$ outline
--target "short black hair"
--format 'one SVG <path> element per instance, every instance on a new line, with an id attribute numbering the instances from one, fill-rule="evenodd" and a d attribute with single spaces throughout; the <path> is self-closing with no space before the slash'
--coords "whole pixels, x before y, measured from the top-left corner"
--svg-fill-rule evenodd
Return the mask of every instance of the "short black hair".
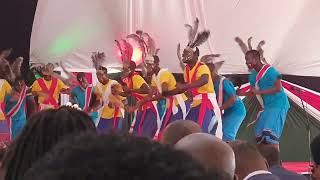
<path id="1" fill-rule="evenodd" d="M 108 69 L 106 67 L 100 66 L 99 69 L 100 70 L 104 72 L 104 74 L 108 74 Z"/>
<path id="2" fill-rule="evenodd" d="M 318 165 L 320 165 L 320 135 L 317 136 L 312 140 L 311 145 L 311 151 L 314 162 Z"/>
<path id="3" fill-rule="evenodd" d="M 47 154 L 44 158 L 36 163 L 26 174 L 23 180 L 67 180 L 71 179 L 114 180 L 163 180 L 167 179 L 182 180 L 212 180 L 217 179 L 215 174 L 208 174 L 202 166 L 192 159 L 192 157 L 183 152 L 176 150 L 172 147 L 163 145 L 146 138 L 127 135 L 105 134 L 101 135 L 91 134 L 84 134 L 79 136 L 74 136 L 56 146 L 51 153 Z"/>
<path id="4" fill-rule="evenodd" d="M 280 153 L 276 147 L 269 145 L 264 145 L 266 146 L 262 146 L 258 148 L 261 154 L 267 161 L 270 167 L 277 165 L 280 165 L 281 161 L 280 163 Z"/>
<path id="5" fill-rule="evenodd" d="M 35 162 L 39 159 L 46 153 L 51 150 L 52 147 L 68 135 L 88 131 L 96 132 L 96 130 L 93 122 L 88 114 L 82 111 L 80 111 L 74 108 L 64 106 L 57 109 L 50 109 L 42 111 L 36 114 L 29 119 L 26 125 L 16 139 L 12 142 L 8 148 L 2 163 L 2 166 L 6 172 L 5 180 L 13 180 L 20 179 L 31 166 Z"/>
<path id="6" fill-rule="evenodd" d="M 255 50 L 250 50 L 248 51 L 247 51 L 245 55 L 248 56 L 248 55 L 252 55 L 254 58 L 259 59 L 260 59 L 261 55 L 260 55 L 259 51 Z"/>
<path id="7" fill-rule="evenodd" d="M 80 72 L 78 73 L 77 74 L 77 80 L 80 81 L 81 79 L 86 77 L 84 72 Z"/>

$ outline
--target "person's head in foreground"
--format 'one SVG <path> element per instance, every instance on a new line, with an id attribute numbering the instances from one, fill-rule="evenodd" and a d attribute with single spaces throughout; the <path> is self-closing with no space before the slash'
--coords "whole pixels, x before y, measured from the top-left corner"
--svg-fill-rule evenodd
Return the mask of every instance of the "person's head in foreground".
<path id="1" fill-rule="evenodd" d="M 24 174 L 31 166 L 32 164 L 40 158 L 53 147 L 56 143 L 60 141 L 66 136 L 72 134 L 76 134 L 87 131 L 95 132 L 95 127 L 91 119 L 86 113 L 70 107 L 63 106 L 58 109 L 50 109 L 39 112 L 30 118 L 22 131 L 9 147 L 2 163 L 2 171 L 4 171 L 6 180 L 15 180 L 21 178 Z"/>
<path id="2" fill-rule="evenodd" d="M 183 151 L 191 155 L 193 158 L 204 166 L 209 173 L 211 171 L 216 172 L 220 175 L 222 180 L 230 180 L 237 179 L 235 176 L 235 157 L 233 152 L 230 146 L 226 143 L 214 136 L 209 134 L 203 133 L 195 133 L 187 136 L 183 138 L 178 142 L 176 143 L 175 148 Z"/>
<path id="3" fill-rule="evenodd" d="M 312 177 L 316 179 L 316 180 L 320 180 L 320 135 L 316 136 L 312 141 L 311 146 L 311 151 L 314 163 L 312 169 Z"/>
<path id="4" fill-rule="evenodd" d="M 239 180 L 252 180 L 257 179 L 274 180 L 278 180 L 280 179 L 276 176 L 271 174 L 268 170 L 268 165 L 266 161 L 262 155 L 260 153 L 256 147 L 245 141 L 236 141 L 228 143 L 233 149 L 235 156 L 236 163 L 236 167 L 235 174 L 238 176 Z"/>
<path id="5" fill-rule="evenodd" d="M 263 157 L 267 160 L 269 167 L 269 171 L 273 174 L 277 175 L 280 179 L 301 180 L 306 180 L 306 178 L 302 175 L 300 175 L 294 172 L 292 172 L 286 169 L 281 166 L 280 155 L 280 154 L 277 148 L 271 145 L 267 145 L 269 146 L 264 146 L 259 148 L 259 150 Z"/>
<path id="6" fill-rule="evenodd" d="M 188 120 L 179 120 L 181 121 L 176 121 L 172 123 L 171 122 L 165 130 L 164 130 L 161 141 L 164 144 L 168 144 L 172 145 L 176 144 L 179 140 L 186 136 L 191 134 L 196 133 L 202 132 L 202 130 L 200 126 L 195 122 Z"/>
<path id="7" fill-rule="evenodd" d="M 172 148 L 158 143 L 142 137 L 127 136 L 127 135 L 122 136 L 114 134 L 106 134 L 102 135 L 90 134 L 83 134 L 83 135 L 71 137 L 58 145 L 42 159 L 35 164 L 25 175 L 24 180 L 69 180 L 73 179 L 82 180 L 164 180 L 216 180 L 216 175 L 207 173 L 203 168 L 188 155 Z"/>

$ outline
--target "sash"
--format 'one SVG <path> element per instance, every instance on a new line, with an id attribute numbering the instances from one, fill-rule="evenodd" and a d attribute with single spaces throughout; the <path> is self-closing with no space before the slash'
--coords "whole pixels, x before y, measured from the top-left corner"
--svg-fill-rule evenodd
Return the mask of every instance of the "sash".
<path id="1" fill-rule="evenodd" d="M 100 83 L 97 85 L 97 87 L 102 94 L 103 102 L 104 102 L 104 106 L 108 106 L 109 102 L 109 95 L 111 95 L 111 88 L 113 85 L 117 85 L 120 84 L 116 81 L 114 80 L 108 80 L 110 81 L 108 85 L 105 90 L 106 91 L 103 91 L 102 86 Z M 124 110 L 123 109 L 119 107 L 115 107 L 113 119 L 113 128 L 117 128 L 116 127 L 117 116 L 119 112 L 120 111 L 123 118 L 124 114 Z"/>
<path id="2" fill-rule="evenodd" d="M 83 108 L 83 110 L 84 112 L 88 112 L 90 104 L 92 93 L 93 88 L 91 87 L 87 87 L 85 90 L 85 104 Z"/>
<path id="3" fill-rule="evenodd" d="M 267 64 L 265 64 L 258 73 L 256 77 L 255 88 L 258 90 L 260 90 L 259 84 L 260 80 L 264 77 L 267 72 L 271 67 L 271 65 Z M 260 105 L 260 109 L 256 116 L 255 120 L 247 125 L 248 126 L 249 126 L 255 123 L 260 116 L 261 114 L 264 110 L 264 103 L 263 99 L 261 95 L 256 95 L 256 97 Z"/>
<path id="4" fill-rule="evenodd" d="M 49 90 L 45 83 L 43 78 L 41 78 L 37 80 L 40 87 L 43 92 L 48 93 L 48 96 L 50 96 L 41 103 L 45 105 L 50 105 L 50 104 L 54 106 L 54 108 L 57 108 L 59 106 L 57 100 L 53 97 L 55 90 L 57 87 L 58 79 L 54 78 L 52 78 L 51 83 L 50 89 Z"/>
<path id="5" fill-rule="evenodd" d="M 27 88 L 27 86 L 24 86 L 21 92 L 18 100 L 15 106 L 12 107 L 6 115 L 6 117 L 9 129 L 10 135 L 10 142 L 12 138 L 12 117 L 16 115 L 16 113 L 20 110 L 22 103 L 24 100 L 26 96 Z"/>

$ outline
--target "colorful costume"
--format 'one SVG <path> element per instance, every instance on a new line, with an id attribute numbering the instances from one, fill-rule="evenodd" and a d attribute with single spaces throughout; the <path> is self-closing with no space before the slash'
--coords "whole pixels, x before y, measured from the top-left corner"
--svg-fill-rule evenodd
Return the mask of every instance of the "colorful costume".
<path id="1" fill-rule="evenodd" d="M 145 136 L 152 137 L 155 135 L 157 128 L 157 121 L 159 117 L 155 102 L 147 102 L 142 106 L 142 110 L 136 112 L 136 116 L 131 124 L 130 131 L 134 133 L 135 134 Z M 135 90 L 141 88 L 143 84 L 147 84 L 145 80 L 137 73 L 132 73 L 131 77 L 127 77 L 123 80 L 126 84 L 130 90 L 131 89 Z M 135 97 L 137 101 L 141 100 L 147 95 L 143 94 L 133 93 L 133 97 Z"/>
<path id="2" fill-rule="evenodd" d="M 201 127 L 203 131 L 209 133 L 214 134 L 213 129 L 208 126 L 213 123 L 210 121 L 220 118 L 220 110 L 218 106 L 216 101 L 216 97 L 214 92 L 214 88 L 209 68 L 204 64 L 202 62 L 198 61 L 195 66 L 191 69 L 187 64 L 184 71 L 184 78 L 186 83 L 192 83 L 197 80 L 203 75 L 209 75 L 208 82 L 204 85 L 200 87 L 192 89 L 193 102 L 192 103 L 191 108 L 187 115 L 186 120 L 191 120 L 197 122 Z M 212 117 L 216 116 L 216 118 Z"/>
<path id="3" fill-rule="evenodd" d="M 25 126 L 26 122 L 26 100 L 27 96 L 26 95 L 27 88 L 25 85 L 24 87 L 20 93 L 19 99 L 17 100 L 13 100 L 11 95 L 7 95 L 5 98 L 5 103 L 6 103 L 5 107 L 6 119 L 9 125 L 11 137 L 10 138 L 11 140 L 15 138 L 23 128 Z"/>
<path id="4" fill-rule="evenodd" d="M 0 101 L 1 105 L 0 112 L 0 142 L 9 142 L 10 140 L 10 129 L 6 120 L 5 115 L 3 111 L 3 107 L 5 102 L 5 96 L 9 94 L 10 93 L 12 89 L 10 85 L 7 80 L 1 79 L 0 80 Z"/>
<path id="5" fill-rule="evenodd" d="M 51 80 L 47 81 L 43 78 L 38 79 L 33 83 L 32 88 L 32 92 L 39 93 L 37 92 L 42 92 L 47 94 L 48 96 L 48 98 L 47 98 L 41 94 L 38 95 L 38 101 L 40 105 L 40 110 L 51 108 L 58 108 L 59 106 L 59 102 L 58 102 L 60 91 L 63 89 L 67 89 L 68 87 L 59 79 L 52 77 Z"/>
<path id="6" fill-rule="evenodd" d="M 223 77 L 220 80 L 214 83 L 214 88 L 217 95 L 217 97 L 219 108 L 224 103 L 231 97 L 229 96 L 236 96 L 236 100 L 229 108 L 225 109 L 222 118 L 223 141 L 234 141 L 236 137 L 239 128 L 246 115 L 246 110 L 244 105 L 241 99 L 236 95 L 236 90 L 235 92 L 234 86 L 231 81 Z"/>
<path id="7" fill-rule="evenodd" d="M 279 144 L 280 137 L 282 133 L 283 128 L 286 118 L 289 107 L 290 107 L 288 99 L 285 93 L 283 88 L 281 88 L 281 91 L 275 94 L 257 95 L 257 98 L 261 106 L 261 109 L 257 116 L 257 121 L 255 127 L 255 133 L 258 145 L 260 143 Z M 276 81 L 281 79 L 280 73 L 274 68 L 267 64 L 258 72 L 254 71 L 249 75 L 249 80 L 251 87 L 255 88 L 259 90 L 265 90 L 273 88 Z"/>
<path id="8" fill-rule="evenodd" d="M 156 134 L 156 137 L 160 131 L 160 137 L 161 135 L 161 131 L 163 131 L 170 123 L 175 121 L 178 120 L 183 120 L 187 117 L 186 116 L 189 103 L 185 103 L 187 99 L 187 97 L 183 94 L 177 94 L 179 95 L 171 96 L 166 98 L 166 105 L 165 114 L 161 119 L 161 123 L 159 124 L 158 131 Z M 175 78 L 171 72 L 170 72 L 166 69 L 161 69 L 158 73 L 157 75 L 153 75 L 152 79 L 151 86 L 156 87 L 157 87 L 159 93 L 162 93 L 162 84 L 166 82 L 168 89 L 168 91 L 174 90 L 176 87 L 177 83 Z"/>
<path id="9" fill-rule="evenodd" d="M 91 99 L 91 95 L 94 94 L 94 88 L 90 87 L 88 87 L 84 90 L 79 86 L 77 86 L 73 88 L 71 93 L 74 98 L 76 102 L 83 111 L 88 112 L 88 110 L 90 103 Z M 98 112 L 92 112 L 89 114 L 95 124 L 97 124 L 97 123 L 99 116 Z"/>
<path id="10" fill-rule="evenodd" d="M 103 105 L 101 114 L 100 119 L 98 123 L 98 132 L 101 133 L 106 133 L 111 130 L 118 131 L 118 132 L 122 129 L 121 125 L 123 120 L 124 112 L 124 110 L 118 105 L 117 100 L 121 101 L 125 99 L 124 97 L 120 96 L 113 96 L 111 90 L 112 86 L 116 86 L 118 91 L 122 91 L 121 85 L 116 81 L 112 80 L 109 80 L 107 84 L 104 85 L 100 83 L 95 87 L 95 95 L 96 93 L 98 99 L 102 99 L 103 101 Z"/>

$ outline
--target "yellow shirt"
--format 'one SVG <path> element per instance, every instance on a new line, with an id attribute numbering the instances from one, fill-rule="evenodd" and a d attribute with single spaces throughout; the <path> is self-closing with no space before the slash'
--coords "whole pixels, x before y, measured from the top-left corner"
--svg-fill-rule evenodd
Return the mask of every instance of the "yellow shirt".
<path id="1" fill-rule="evenodd" d="M 201 76 L 206 74 L 209 76 L 208 81 L 206 84 L 198 88 L 196 88 L 196 91 L 199 93 L 214 93 L 214 86 L 212 80 L 211 73 L 209 69 L 206 64 L 201 64 L 196 73 L 196 80 L 200 79 Z M 191 80 L 195 72 L 196 67 L 197 67 L 200 62 L 200 60 L 189 72 L 189 77 Z M 192 105 L 192 107 L 195 107 L 201 104 L 201 100 L 193 100 Z M 186 73 L 186 67 L 184 70 L 184 78 L 185 82 L 189 82 L 188 81 Z"/>
<path id="2" fill-rule="evenodd" d="M 108 104 L 104 104 L 101 114 L 101 118 L 106 119 L 113 119 L 115 111 L 115 108 L 113 107 L 109 107 Z M 98 99 L 103 99 L 103 93 L 109 88 L 111 81 L 110 79 L 108 83 L 104 85 L 100 83 L 95 87 L 95 94 L 96 94 Z M 110 93 L 109 98 L 110 103 L 112 103 L 111 100 L 116 98 L 117 99 L 121 101 L 122 101 L 126 98 L 125 97 L 119 96 L 115 96 L 111 94 Z M 123 90 L 120 84 L 118 84 L 117 89 L 118 91 L 123 92 Z M 119 111 L 117 115 L 117 117 L 122 117 L 122 113 Z M 98 87 L 99 86 L 101 87 Z"/>
<path id="3" fill-rule="evenodd" d="M 2 86 L 0 88 L 0 104 L 3 104 L 5 99 L 5 96 L 10 93 L 12 89 L 10 84 L 4 79 L 0 79 Z M 5 116 L 2 110 L 2 108 L 0 108 L 0 121 L 3 120 L 5 120 Z"/>
<path id="4" fill-rule="evenodd" d="M 147 84 L 146 82 L 140 75 L 136 74 L 135 75 L 134 74 L 132 78 L 133 84 L 133 88 L 134 90 L 139 89 L 141 88 L 143 84 Z M 147 94 L 138 94 L 142 96 L 147 96 Z"/>
<path id="5" fill-rule="evenodd" d="M 58 102 L 59 96 L 62 89 L 66 89 L 69 87 L 67 86 L 59 79 L 57 79 L 57 85 L 55 89 L 53 94 L 53 98 Z M 41 92 L 42 90 L 38 82 L 38 80 L 37 80 L 32 84 L 31 88 L 32 86 L 32 92 Z M 50 90 L 51 84 L 52 84 L 52 80 L 48 81 L 47 82 L 44 78 L 43 80 L 47 88 Z M 43 95 L 38 95 L 38 99 L 39 103 L 43 103 L 46 99 Z"/>
<path id="6" fill-rule="evenodd" d="M 159 79 L 160 77 L 159 81 L 161 85 L 164 83 L 166 83 L 168 87 L 168 91 L 174 90 L 176 87 L 177 83 L 175 78 L 172 73 L 167 70 L 163 70 L 163 71 L 158 72 L 161 73 Z M 157 87 L 157 83 L 155 78 L 152 78 L 151 85 L 153 87 Z M 174 102 L 176 106 L 177 105 L 179 104 L 176 98 L 174 98 Z M 182 93 L 182 95 L 184 102 L 187 98 L 184 93 L 183 95 Z M 169 105 L 167 100 L 167 102 L 167 108 Z"/>

